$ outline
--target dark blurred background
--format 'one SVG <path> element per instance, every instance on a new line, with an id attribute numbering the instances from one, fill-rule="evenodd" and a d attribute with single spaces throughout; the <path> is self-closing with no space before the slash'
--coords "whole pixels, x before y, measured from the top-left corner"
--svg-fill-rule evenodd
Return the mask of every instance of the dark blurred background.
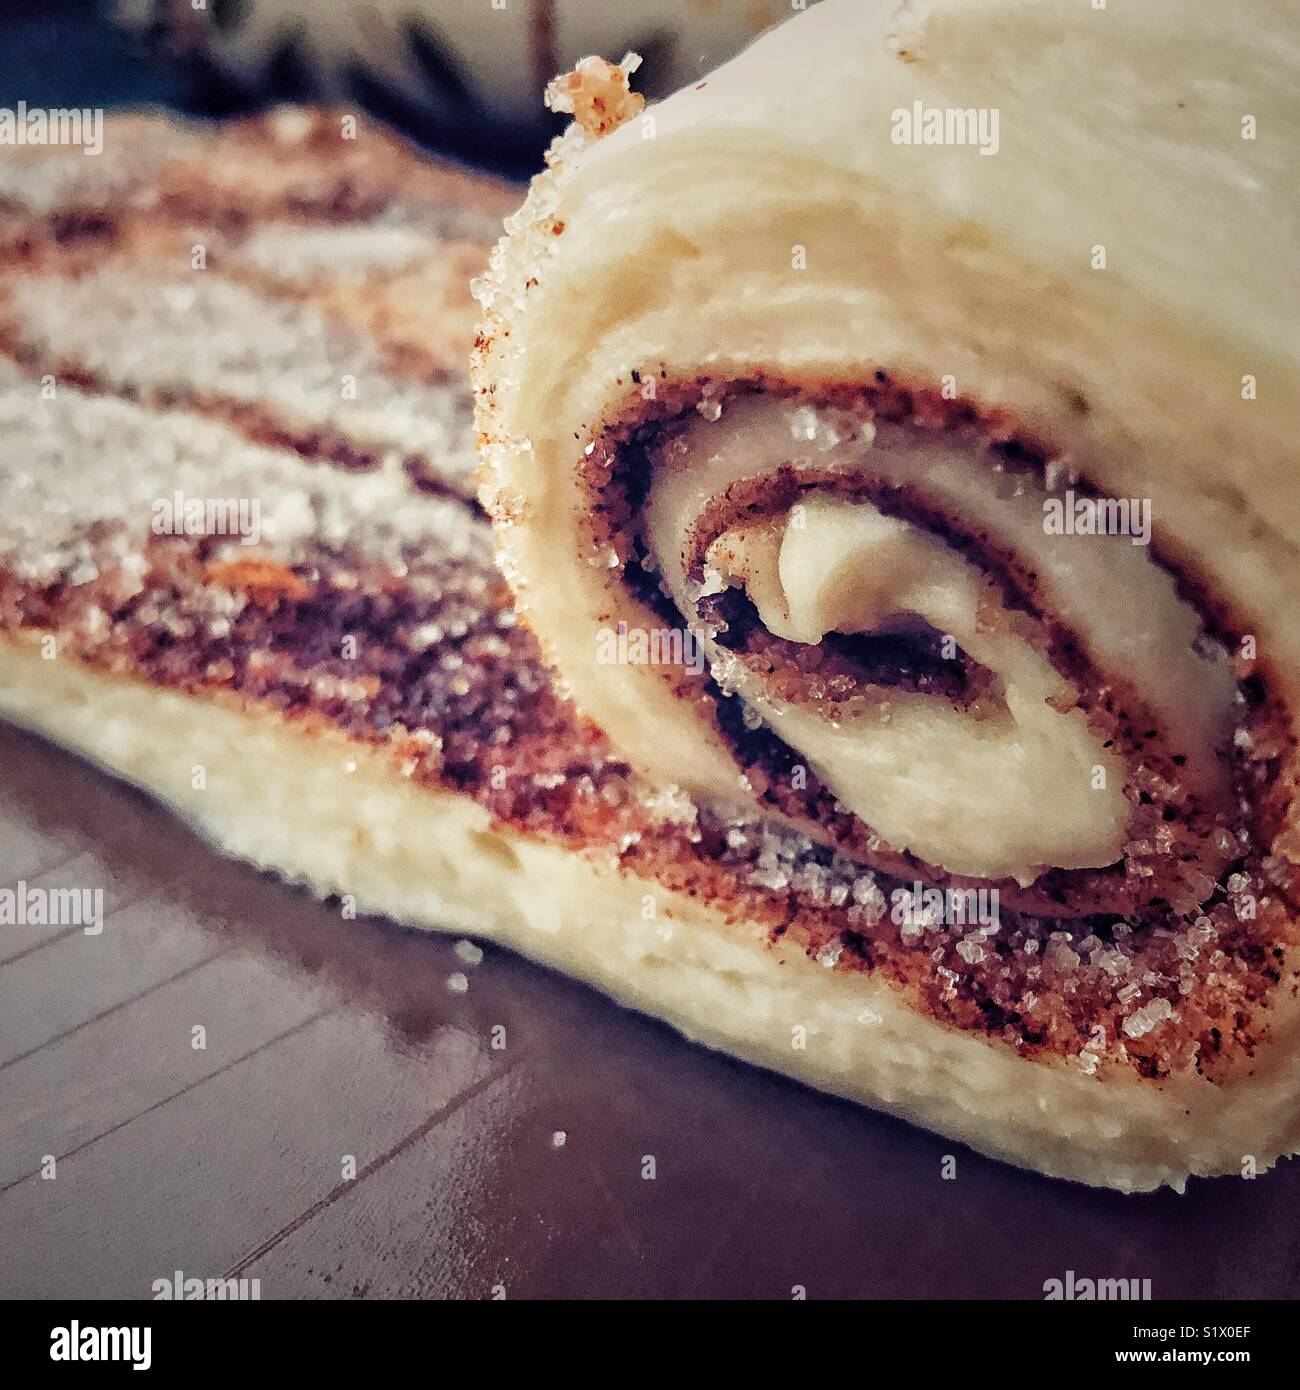
<path id="1" fill-rule="evenodd" d="M 11 107 L 21 99 L 30 105 L 99 107 L 164 106 L 205 118 L 245 114 L 279 102 L 308 101 L 320 96 L 319 84 L 292 43 L 271 54 L 253 81 L 216 67 L 205 55 L 181 50 L 174 41 L 158 33 L 136 33 L 114 22 L 112 0 L 0 0 L 0 106 Z M 358 72 L 347 82 L 351 98 L 422 145 L 510 176 L 526 177 L 537 169 L 544 143 L 559 125 L 541 114 L 534 130 L 522 131 L 482 118 L 448 120 L 385 83 L 382 74 Z M 245 0 L 208 0 L 214 24 L 224 12 L 233 14 Z M 333 0 L 341 6 L 353 0 Z"/>
<path id="2" fill-rule="evenodd" d="M 12 107 L 19 98 L 33 105 L 58 106 L 70 105 L 107 107 L 146 104 L 165 104 L 188 109 L 202 109 L 198 94 L 178 69 L 151 55 L 143 42 L 110 23 L 97 0 L 0 0 L 0 106 Z"/>

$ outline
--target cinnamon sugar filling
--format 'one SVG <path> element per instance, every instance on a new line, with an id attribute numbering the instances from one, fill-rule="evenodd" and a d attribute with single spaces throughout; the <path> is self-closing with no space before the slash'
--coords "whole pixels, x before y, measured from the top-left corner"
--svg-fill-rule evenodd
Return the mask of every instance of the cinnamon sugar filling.
<path id="1" fill-rule="evenodd" d="M 813 648 L 771 634 L 742 588 L 731 587 L 701 600 L 697 610 L 703 626 L 717 634 L 716 640 L 766 681 L 779 697 L 787 700 L 850 701 L 866 690 L 885 692 L 900 690 L 934 696 L 975 717 L 1001 700 L 1001 687 L 997 677 L 958 647 L 951 656 L 945 655 L 945 636 L 921 621 L 892 632 L 848 635 L 832 632 Z"/>
<path id="2" fill-rule="evenodd" d="M 866 473 L 804 458 L 754 478 L 742 478 L 700 505 L 683 546 L 684 569 L 702 593 L 692 611 L 682 613 L 661 588 L 661 565 L 643 521 L 657 460 L 699 417 L 716 421 L 739 398 L 762 393 L 870 420 L 874 427 L 937 432 L 980 450 L 1004 478 L 1041 480 L 1052 463 L 1048 449 L 1017 434 L 1009 420 L 979 415 L 971 405 L 913 392 L 879 372 L 873 384 L 803 393 L 776 383 L 656 382 L 654 407 L 640 400 L 596 437 L 581 466 L 594 550 L 620 556 L 619 579 L 670 623 L 686 621 L 711 633 L 718 646 L 784 700 L 816 702 L 834 717 L 865 697 L 885 700 L 898 689 L 939 699 L 976 716 L 999 699 L 998 681 L 960 650 L 936 662 L 933 633 L 920 629 L 861 640 L 830 633 L 816 646 L 794 643 L 766 631 L 742 586 L 704 591 L 710 546 L 737 527 L 761 525 L 811 494 L 861 498 L 936 535 L 995 582 L 1001 599 L 1000 618 L 1046 657 L 1069 685 L 1068 701 L 1124 764 L 1129 812 L 1121 857 L 1099 868 L 1049 869 L 1031 883 L 953 873 L 897 847 L 845 807 L 800 754 L 765 724 L 727 678 L 712 690 L 712 718 L 761 806 L 876 871 L 960 891 L 996 888 L 1005 907 L 1063 920 L 1121 916 L 1139 922 L 1195 912 L 1210 902 L 1253 845 L 1271 843 L 1286 818 L 1277 788 L 1261 795 L 1257 777 L 1243 768 L 1241 749 L 1289 747 L 1290 718 L 1243 665 L 1237 664 L 1232 721 L 1214 755 L 1226 771 L 1223 794 L 1213 795 L 1187 775 L 1185 754 L 1169 748 L 1161 716 L 1123 674 L 1100 671 L 1079 636 L 1047 607 L 1036 572 L 994 533 L 955 513 L 921 485 L 891 486 Z M 1195 614 L 1204 644 L 1236 647 L 1233 626 L 1155 551 L 1151 561 L 1176 579 L 1178 596 Z"/>
<path id="3" fill-rule="evenodd" d="M 982 886 L 996 886 L 1003 899 L 1031 910 L 1069 914 L 1109 911 L 1129 915 L 1165 903 L 1184 911 L 1204 901 L 1225 862 L 1235 857 L 1237 824 L 1229 807 L 1207 802 L 1184 783 L 1182 755 L 1163 751 L 1161 721 L 1129 682 L 1097 671 L 1075 635 L 1043 608 L 1022 565 L 988 536 L 971 537 L 960 519 L 945 515 L 915 489 L 892 490 L 865 479 L 791 471 L 780 478 L 743 485 L 710 507 L 693 532 L 693 573 L 699 577 L 711 542 L 739 519 L 791 504 L 783 499 L 814 491 L 870 498 L 878 505 L 941 534 L 995 577 L 1005 601 L 1006 621 L 1045 655 L 1070 684 L 1072 706 L 1082 711 L 1104 746 L 1125 761 L 1131 807 L 1122 861 L 1099 869 L 1050 870 L 1028 886 L 1003 876 Z M 977 720 L 1001 704 L 999 680 L 958 648 L 952 660 L 943 660 L 939 633 L 914 631 L 901 637 L 845 639 L 832 633 L 814 648 L 770 635 L 735 588 L 703 601 L 691 619 L 718 626 L 718 641 L 785 699 L 815 703 L 836 719 L 865 699 L 884 701 L 899 688 L 945 700 Z M 807 760 L 768 730 L 757 728 L 741 708 L 721 716 L 719 724 L 764 803 L 781 813 L 823 828 L 836 846 L 882 868 L 968 889 L 984 882 L 890 848 L 872 828 L 845 810 L 816 775 L 791 776 Z"/>

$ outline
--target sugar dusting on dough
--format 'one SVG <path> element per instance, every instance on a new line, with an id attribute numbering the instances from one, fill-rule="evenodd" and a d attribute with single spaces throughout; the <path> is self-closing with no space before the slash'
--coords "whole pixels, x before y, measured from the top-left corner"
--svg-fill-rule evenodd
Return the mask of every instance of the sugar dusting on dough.
<path id="1" fill-rule="evenodd" d="M 639 114 L 645 106 L 645 97 L 630 90 L 630 76 L 642 65 L 640 56 L 629 52 L 617 66 L 598 56 L 581 59 L 571 72 L 558 76 L 546 87 L 545 102 L 549 110 L 570 115 L 587 135 L 596 138 L 606 135 Z"/>

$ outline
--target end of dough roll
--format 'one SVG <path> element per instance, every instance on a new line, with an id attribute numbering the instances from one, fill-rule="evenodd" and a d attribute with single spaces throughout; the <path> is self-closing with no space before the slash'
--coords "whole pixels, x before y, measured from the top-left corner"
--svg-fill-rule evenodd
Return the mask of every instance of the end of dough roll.
<path id="1" fill-rule="evenodd" d="M 485 312 L 475 367 L 485 486 L 507 580 L 564 687 L 651 785 L 681 787 L 699 807 L 783 824 L 872 877 L 887 910 L 847 922 L 833 967 L 897 989 L 927 1047 L 947 1028 L 977 1033 L 1049 1099 L 1083 1068 L 1102 1108 L 1154 1095 L 1162 1127 L 1190 1095 L 1214 1124 L 1206 1089 L 1257 1086 L 1265 1053 L 1280 1070 L 1260 1111 L 1258 1148 L 1289 1153 L 1297 1134 L 1295 700 L 1300 664 L 1300 499 L 1294 463 L 1296 167 L 1288 132 L 1300 116 L 1295 67 L 1277 32 L 1300 34 L 1280 3 L 1243 17 L 1206 2 L 1115 11 L 1007 0 L 891 6 L 824 0 L 694 87 L 645 110 L 627 88 L 635 64 L 586 63 L 555 89 L 576 123 L 557 143 L 478 290 Z M 1195 1136 L 1151 1133 L 1175 1171 Z M 1072 1139 L 1104 1172 L 1106 1125 Z M 953 908 L 983 900 L 996 908 L 975 930 Z"/>

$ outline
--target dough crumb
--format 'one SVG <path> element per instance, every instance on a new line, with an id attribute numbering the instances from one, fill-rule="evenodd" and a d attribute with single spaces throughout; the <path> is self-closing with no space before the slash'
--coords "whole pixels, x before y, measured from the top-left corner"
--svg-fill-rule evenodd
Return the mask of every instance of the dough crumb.
<path id="1" fill-rule="evenodd" d="M 630 52 L 618 66 L 596 55 L 580 60 L 572 71 L 557 77 L 546 87 L 545 104 L 552 111 L 573 116 L 576 122 L 588 136 L 598 138 L 609 133 L 640 113 L 645 105 L 645 97 L 630 90 L 630 76 L 641 64 L 640 56 Z"/>

